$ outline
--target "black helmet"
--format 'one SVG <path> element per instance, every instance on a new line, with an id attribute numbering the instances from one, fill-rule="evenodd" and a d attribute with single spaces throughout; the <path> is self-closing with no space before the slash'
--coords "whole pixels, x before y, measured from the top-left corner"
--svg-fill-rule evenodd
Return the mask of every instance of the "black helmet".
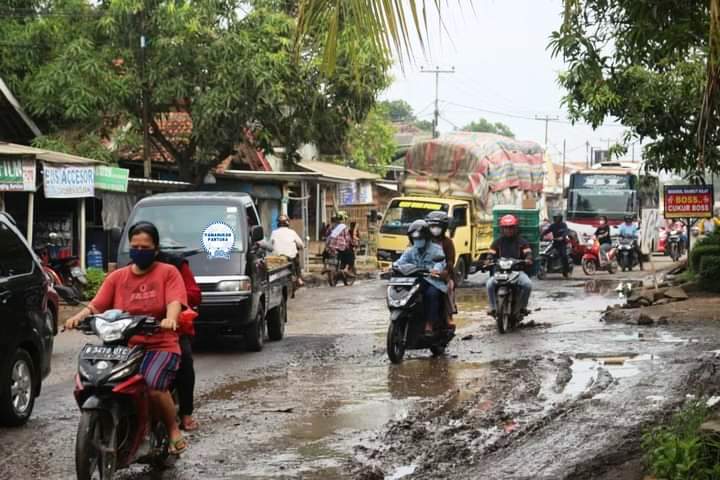
<path id="1" fill-rule="evenodd" d="M 423 238 L 429 240 L 431 236 L 428 223 L 424 220 L 420 219 L 412 222 L 408 228 L 407 234 L 410 241 L 412 244 L 413 239 L 418 239 Z"/>
<path id="2" fill-rule="evenodd" d="M 629 222 L 628 223 L 632 222 L 634 218 L 633 217 L 632 215 L 625 215 L 624 218 L 625 222 Z"/>
<path id="3" fill-rule="evenodd" d="M 427 223 L 430 227 L 436 226 L 440 226 L 444 232 L 449 226 L 449 217 L 446 212 L 440 211 L 433 211 L 428 214 L 425 219 Z"/>
<path id="4" fill-rule="evenodd" d="M 553 213 L 552 217 L 555 222 L 561 221 L 563 220 L 563 216 L 562 212 L 558 211 L 557 211 Z"/>

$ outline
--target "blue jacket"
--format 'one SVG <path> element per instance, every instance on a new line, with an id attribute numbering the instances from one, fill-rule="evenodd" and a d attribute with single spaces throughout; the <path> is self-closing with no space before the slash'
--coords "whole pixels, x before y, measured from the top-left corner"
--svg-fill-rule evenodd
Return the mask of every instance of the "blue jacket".
<path id="1" fill-rule="evenodd" d="M 395 263 L 394 265 L 411 264 L 421 268 L 425 268 L 431 271 L 434 270 L 441 272 L 446 269 L 446 265 L 445 256 L 442 247 L 428 240 L 426 247 L 421 250 L 413 246 L 407 249 Z M 442 292 L 447 293 L 447 285 L 441 278 L 426 277 L 426 281 Z M 433 260 L 441 257 L 444 259 L 439 262 Z"/>
<path id="2" fill-rule="evenodd" d="M 638 228 L 634 224 L 630 225 L 624 223 L 619 226 L 619 234 L 621 237 L 638 238 Z"/>

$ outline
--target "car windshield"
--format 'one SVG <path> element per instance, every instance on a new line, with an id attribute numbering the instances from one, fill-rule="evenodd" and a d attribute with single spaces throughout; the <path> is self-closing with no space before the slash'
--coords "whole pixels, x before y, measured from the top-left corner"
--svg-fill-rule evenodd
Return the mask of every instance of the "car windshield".
<path id="1" fill-rule="evenodd" d="M 409 226 L 413 221 L 426 218 L 427 214 L 433 211 L 448 211 L 448 205 L 439 203 L 410 200 L 393 200 L 387 210 L 380 231 L 389 234 L 406 234 Z"/>
<path id="2" fill-rule="evenodd" d="M 230 226 L 235 233 L 234 251 L 243 251 L 245 238 L 238 233 L 248 231 L 241 223 L 244 219 L 238 207 L 215 204 L 182 204 L 139 207 L 130 221 L 134 223 L 141 221 L 147 221 L 152 223 L 158 228 L 160 237 L 160 246 L 162 250 L 180 251 L 187 250 L 202 250 L 202 234 L 206 227 L 212 223 L 222 222 Z M 127 252 L 129 247 L 127 238 L 123 238 L 120 248 L 122 252 Z"/>

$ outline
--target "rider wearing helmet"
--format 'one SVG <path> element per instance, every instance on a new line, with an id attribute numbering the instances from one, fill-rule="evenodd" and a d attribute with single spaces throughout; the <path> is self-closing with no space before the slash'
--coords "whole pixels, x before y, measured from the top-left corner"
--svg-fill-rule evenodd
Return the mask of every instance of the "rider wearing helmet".
<path id="1" fill-rule="evenodd" d="M 499 224 L 501 231 L 501 237 L 495 240 L 491 246 L 489 251 L 488 260 L 492 261 L 496 257 L 502 258 L 525 259 L 528 265 L 532 265 L 532 250 L 528 241 L 518 234 L 519 221 L 514 215 L 505 215 L 500 219 Z M 528 276 L 525 272 L 519 272 L 518 285 L 520 292 L 520 299 L 524 309 L 527 307 L 532 289 L 532 284 Z M 495 277 L 491 275 L 486 284 L 488 292 L 490 308 L 488 312 L 489 316 L 495 316 L 496 310 L 496 303 L 495 290 L 496 282 Z"/>
<path id="2" fill-rule="evenodd" d="M 624 223 L 621 224 L 619 228 L 619 234 L 621 238 L 628 238 L 633 240 L 633 246 L 635 250 L 637 256 L 640 269 L 643 270 L 642 253 L 639 248 L 638 242 L 639 236 L 639 231 L 638 227 L 634 222 L 634 217 L 631 215 L 624 215 Z"/>
<path id="3" fill-rule="evenodd" d="M 441 278 L 447 282 L 448 286 L 448 293 L 449 307 L 448 311 L 456 313 L 456 308 L 454 298 L 455 276 L 455 271 L 454 267 L 456 258 L 456 254 L 453 240 L 446 235 L 450 222 L 449 216 L 445 212 L 437 210 L 428 214 L 425 219 L 429 226 L 433 243 L 439 245 L 443 250 L 447 264 L 446 269 L 441 273 Z"/>
<path id="4" fill-rule="evenodd" d="M 560 257 L 563 265 L 563 276 L 567 278 L 569 274 L 569 262 L 567 252 L 567 241 L 569 233 L 569 229 L 567 225 L 563 220 L 562 213 L 556 211 L 553 215 L 553 223 L 546 228 L 541 234 L 541 238 L 551 232 L 553 239 L 553 246 Z"/>
<path id="5" fill-rule="evenodd" d="M 426 322 L 426 333 L 432 333 L 434 325 L 445 325 L 446 321 L 442 317 L 444 297 L 447 292 L 447 285 L 441 276 L 446 269 L 445 256 L 441 247 L 432 242 L 430 228 L 426 220 L 415 220 L 408 228 L 408 235 L 411 245 L 394 264 L 398 265 L 409 264 L 430 270 L 432 276 L 426 277 L 423 283 L 423 298 L 427 313 Z"/>

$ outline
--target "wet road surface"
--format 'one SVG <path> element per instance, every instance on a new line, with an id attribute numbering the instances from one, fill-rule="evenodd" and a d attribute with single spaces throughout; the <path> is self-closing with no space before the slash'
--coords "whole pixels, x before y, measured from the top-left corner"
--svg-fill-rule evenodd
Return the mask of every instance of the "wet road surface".
<path id="1" fill-rule="evenodd" d="M 139 465 L 118 474 L 119 479 L 211 479 L 491 478 L 597 478 L 633 458 L 640 429 L 684 398 L 689 389 L 703 380 L 711 353 L 720 346 L 715 328 L 708 325 L 645 327 L 600 323 L 600 311 L 617 302 L 617 277 L 611 281 L 574 279 L 536 282 L 529 325 L 515 333 L 499 336 L 492 320 L 485 315 L 486 299 L 480 275 L 458 293 L 458 334 L 445 357 L 433 358 L 425 351 L 409 351 L 402 365 L 390 365 L 385 353 L 386 310 L 384 281 L 360 281 L 352 287 L 302 289 L 290 305 L 286 339 L 267 344 L 262 353 L 242 352 L 231 339 L 196 353 L 198 431 L 188 434 L 190 448 L 171 469 L 155 473 Z M 31 421 L 22 429 L 0 429 L 0 478 L 74 478 L 74 437 L 79 415 L 71 394 L 76 352 L 89 338 L 74 332 L 57 336 L 52 376 L 46 381 Z"/>

